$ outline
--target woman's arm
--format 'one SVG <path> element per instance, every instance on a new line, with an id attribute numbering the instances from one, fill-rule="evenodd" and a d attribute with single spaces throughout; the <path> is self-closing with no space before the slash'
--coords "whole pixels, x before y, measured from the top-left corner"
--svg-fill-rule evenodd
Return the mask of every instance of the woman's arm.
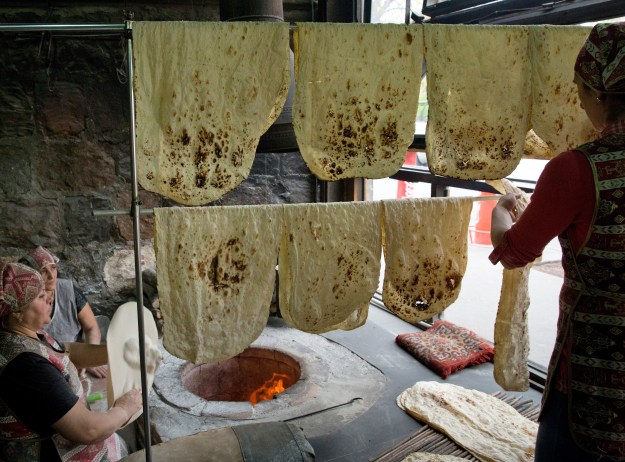
<path id="1" fill-rule="evenodd" d="M 62 417 L 52 425 L 53 429 L 70 441 L 81 444 L 94 444 L 107 438 L 124 425 L 142 406 L 141 390 L 133 389 L 120 397 L 109 411 L 104 413 L 91 411 L 80 400 Z"/>
<path id="2" fill-rule="evenodd" d="M 94 314 L 89 304 L 90 303 L 86 303 L 83 308 L 79 311 L 78 316 L 78 320 L 81 325 L 86 343 L 93 344 L 100 344 L 101 340 L 101 333 Z"/>
<path id="3" fill-rule="evenodd" d="M 99 345 L 101 341 L 101 332 L 89 303 L 85 303 L 85 304 L 78 314 L 78 320 L 81 325 L 86 343 L 95 345 Z M 104 378 L 107 374 L 107 365 L 98 365 L 91 367 L 87 367 L 87 371 L 97 378 Z"/>
<path id="4" fill-rule="evenodd" d="M 68 352 L 70 359 L 78 369 L 106 365 L 108 361 L 107 345 L 94 345 L 83 343 L 73 342 L 69 342 L 64 344 L 67 352 Z"/>

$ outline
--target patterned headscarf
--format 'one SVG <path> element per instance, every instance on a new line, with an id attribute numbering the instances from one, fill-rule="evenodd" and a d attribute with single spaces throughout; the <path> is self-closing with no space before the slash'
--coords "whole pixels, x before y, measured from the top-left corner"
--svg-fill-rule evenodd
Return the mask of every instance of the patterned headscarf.
<path id="1" fill-rule="evenodd" d="M 25 265 L 18 263 L 10 263 L 3 266 L 0 270 L 0 319 L 10 313 L 19 311 L 19 309 L 33 301 L 44 287 L 44 282 L 40 274 L 35 270 Z"/>
<path id="2" fill-rule="evenodd" d="M 574 68 L 576 74 L 591 88 L 602 93 L 625 93 L 625 22 L 619 23 L 601 23 L 594 26 L 579 53 Z"/>
<path id="3" fill-rule="evenodd" d="M 41 271 L 47 266 L 52 264 L 56 264 L 60 261 L 56 256 L 42 246 L 38 246 L 33 250 L 30 251 L 24 259 L 24 261 L 27 261 L 30 266 Z"/>

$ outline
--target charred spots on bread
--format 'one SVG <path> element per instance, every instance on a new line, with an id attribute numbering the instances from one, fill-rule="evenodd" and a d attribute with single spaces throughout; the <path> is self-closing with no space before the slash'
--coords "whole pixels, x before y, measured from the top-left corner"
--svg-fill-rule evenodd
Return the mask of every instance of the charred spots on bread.
<path id="1" fill-rule="evenodd" d="M 191 139 L 186 128 L 184 128 L 182 133 L 179 139 L 179 141 L 183 146 L 187 146 L 190 144 L 191 140 Z"/>

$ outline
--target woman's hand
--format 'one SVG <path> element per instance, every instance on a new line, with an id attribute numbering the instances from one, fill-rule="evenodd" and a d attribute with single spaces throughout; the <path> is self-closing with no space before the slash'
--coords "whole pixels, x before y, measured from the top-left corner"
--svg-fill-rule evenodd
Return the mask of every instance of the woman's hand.
<path id="1" fill-rule="evenodd" d="M 104 366 L 101 366 L 86 368 L 86 371 L 93 376 L 97 378 L 106 378 L 108 372 L 108 368 L 106 365 L 102 365 Z"/>
<path id="2" fill-rule="evenodd" d="M 137 412 L 142 409 L 142 396 L 141 389 L 136 388 L 127 392 L 117 399 L 114 404 L 112 408 L 119 408 L 127 412 L 127 418 L 124 422 L 124 424 Z"/>
<path id="3" fill-rule="evenodd" d="M 521 194 L 509 193 L 501 197 L 497 203 L 496 207 L 500 207 L 506 210 L 510 215 L 510 216 L 515 223 L 520 216 L 520 214 L 517 208 L 517 201 L 521 198 Z"/>
<path id="4" fill-rule="evenodd" d="M 520 214 L 517 208 L 517 200 L 521 198 L 521 194 L 509 193 L 500 198 L 495 207 L 493 208 L 491 220 L 491 240 L 494 247 L 500 244 L 506 231 L 508 231 L 518 219 Z"/>

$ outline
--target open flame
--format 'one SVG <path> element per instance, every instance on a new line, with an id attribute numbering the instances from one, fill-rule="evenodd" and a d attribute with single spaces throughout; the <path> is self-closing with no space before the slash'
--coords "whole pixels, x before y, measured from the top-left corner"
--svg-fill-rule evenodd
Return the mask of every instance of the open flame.
<path id="1" fill-rule="evenodd" d="M 262 385 L 250 394 L 249 401 L 254 405 L 258 403 L 259 401 L 271 399 L 273 398 L 275 394 L 279 393 L 285 390 L 284 384 L 284 380 L 289 378 L 289 375 L 273 373 L 272 377 L 268 380 Z"/>

